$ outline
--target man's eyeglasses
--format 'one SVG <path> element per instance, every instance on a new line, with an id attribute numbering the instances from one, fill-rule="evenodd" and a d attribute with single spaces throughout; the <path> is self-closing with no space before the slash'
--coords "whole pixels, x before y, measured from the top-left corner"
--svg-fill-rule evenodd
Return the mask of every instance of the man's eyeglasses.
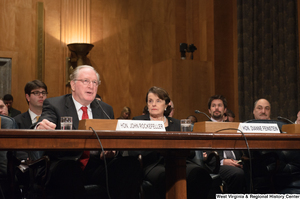
<path id="1" fill-rule="evenodd" d="M 92 83 L 94 86 L 98 86 L 99 85 L 98 81 L 94 80 L 94 81 L 91 81 L 87 79 L 74 79 L 74 81 L 81 81 L 84 85 L 88 85 L 92 82 Z"/>
<path id="2" fill-rule="evenodd" d="M 45 96 L 49 93 L 45 91 L 39 92 L 41 91 L 34 91 L 30 93 L 36 96 L 40 96 L 38 95 L 42 94 L 42 96 Z"/>

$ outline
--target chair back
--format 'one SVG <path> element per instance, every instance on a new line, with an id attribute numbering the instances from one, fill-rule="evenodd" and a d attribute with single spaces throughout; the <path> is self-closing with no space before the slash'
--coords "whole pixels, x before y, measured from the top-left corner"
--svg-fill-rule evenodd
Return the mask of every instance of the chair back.
<path id="1" fill-rule="evenodd" d="M 14 119 L 8 116 L 0 115 L 1 119 L 1 129 L 16 129 L 17 127 L 17 125 Z"/>

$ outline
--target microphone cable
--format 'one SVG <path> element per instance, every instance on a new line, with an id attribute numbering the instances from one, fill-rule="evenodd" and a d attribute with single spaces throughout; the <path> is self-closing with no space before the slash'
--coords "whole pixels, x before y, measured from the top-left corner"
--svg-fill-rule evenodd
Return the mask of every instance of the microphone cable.
<path id="1" fill-rule="evenodd" d="M 103 157 L 105 170 L 106 178 L 106 186 L 108 197 L 110 199 L 111 199 L 109 190 L 108 181 L 108 173 L 106 159 L 105 154 Z M 95 131 L 92 127 L 89 127 L 89 129 L 91 129 L 93 131 L 97 138 L 101 148 L 102 153 L 104 154 L 104 150 L 101 142 L 99 138 L 99 137 Z"/>
<path id="2" fill-rule="evenodd" d="M 250 163 L 249 167 L 251 168 L 249 168 L 250 172 L 249 170 L 250 180 L 250 193 L 254 192 L 253 191 L 253 186 L 252 171 L 252 159 L 251 155 L 250 150 L 247 139 L 243 132 L 244 131 L 239 130 L 241 129 L 233 128 L 224 128 L 226 129 L 221 129 L 217 131 L 214 132 L 217 133 L 221 131 L 230 130 L 236 130 L 238 131 L 243 135 L 246 145 L 249 156 L 249 165 Z"/>
<path id="3" fill-rule="evenodd" d="M 103 113 L 107 116 L 108 119 L 111 119 L 106 112 L 105 112 L 100 103 L 99 100 L 96 99 L 96 101 L 101 109 L 102 109 Z"/>

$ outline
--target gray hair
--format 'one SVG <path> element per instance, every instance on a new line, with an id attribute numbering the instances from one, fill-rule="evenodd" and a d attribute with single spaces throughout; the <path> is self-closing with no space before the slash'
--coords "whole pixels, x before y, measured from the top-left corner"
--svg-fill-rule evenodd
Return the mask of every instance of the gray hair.
<path id="1" fill-rule="evenodd" d="M 99 73 L 91 66 L 87 65 L 83 65 L 76 67 L 72 74 L 70 74 L 70 80 L 73 81 L 74 81 L 75 78 L 76 80 L 79 74 L 79 70 L 84 69 L 82 68 L 86 68 L 91 69 L 95 71 L 97 78 L 98 84 L 99 86 L 101 82 Z"/>

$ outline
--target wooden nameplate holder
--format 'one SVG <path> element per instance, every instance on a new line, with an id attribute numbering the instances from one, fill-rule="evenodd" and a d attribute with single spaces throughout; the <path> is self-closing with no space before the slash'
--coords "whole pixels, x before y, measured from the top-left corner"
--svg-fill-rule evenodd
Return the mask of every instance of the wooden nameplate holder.
<path id="1" fill-rule="evenodd" d="M 285 124 L 287 125 L 282 125 L 282 132 L 287 132 L 289 134 L 295 134 L 300 133 L 300 124 Z"/>
<path id="2" fill-rule="evenodd" d="M 79 121 L 78 129 L 81 130 L 90 130 L 89 127 L 93 127 L 94 130 L 113 130 L 115 131 L 117 126 L 118 120 L 114 119 L 84 119 Z"/>
<path id="3" fill-rule="evenodd" d="M 203 122 L 198 122 L 194 123 L 193 132 L 211 132 L 213 133 L 219 130 L 229 128 L 233 128 L 238 129 L 240 123 L 238 122 L 215 122 L 205 121 Z M 233 133 L 237 133 L 237 130 L 223 130 L 225 131 L 220 131 L 221 133 L 228 132 Z"/>

